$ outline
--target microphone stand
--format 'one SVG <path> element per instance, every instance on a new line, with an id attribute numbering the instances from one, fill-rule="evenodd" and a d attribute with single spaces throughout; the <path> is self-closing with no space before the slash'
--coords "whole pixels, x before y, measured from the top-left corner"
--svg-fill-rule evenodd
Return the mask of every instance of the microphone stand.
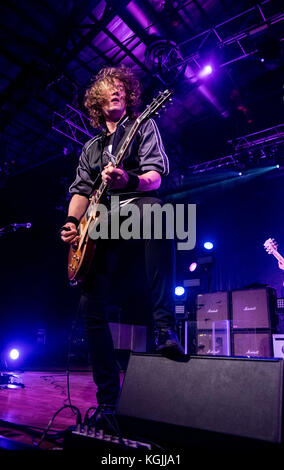
<path id="1" fill-rule="evenodd" d="M 12 374 L 6 373 L 5 373 L 0 370 L 0 390 L 4 388 L 4 389 L 9 388 L 24 388 L 25 386 L 24 384 L 18 381 L 18 377 Z M 25 224 L 10 224 L 4 227 L 0 228 L 0 237 L 6 235 L 19 229 L 20 228 L 30 228 L 32 224 L 29 223 Z M 0 366 L 4 365 L 4 369 L 7 369 L 7 364 L 5 364 L 1 359 L 0 361 Z"/>
<path id="2" fill-rule="evenodd" d="M 10 226 L 5 226 L 7 227 L 0 228 L 0 237 L 3 236 L 8 233 L 8 229 L 7 231 L 8 227 Z M 9 230 L 10 232 L 11 230 L 11 229 Z"/>
<path id="3" fill-rule="evenodd" d="M 25 228 L 29 229 L 30 228 L 32 224 L 30 223 L 21 224 L 13 223 L 15 224 L 10 224 L 1 228 L 0 229 L 0 237 L 16 231 L 20 229 L 21 228 Z"/>

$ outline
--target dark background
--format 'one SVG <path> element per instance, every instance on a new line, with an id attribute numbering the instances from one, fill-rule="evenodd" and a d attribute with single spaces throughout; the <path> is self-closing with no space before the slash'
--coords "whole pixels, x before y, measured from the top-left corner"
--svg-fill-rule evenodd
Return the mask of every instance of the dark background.
<path id="1" fill-rule="evenodd" d="M 79 290 L 69 286 L 67 279 L 67 248 L 60 241 L 58 231 L 64 220 L 69 200 L 68 188 L 73 179 L 82 146 L 90 137 L 84 133 L 76 134 L 76 142 L 63 119 L 59 126 L 64 135 L 53 128 L 54 112 L 65 116 L 66 104 L 85 114 L 82 97 L 92 77 L 103 65 L 123 63 L 132 67 L 142 81 L 142 111 L 160 89 L 174 88 L 174 102 L 157 121 L 170 161 L 171 172 L 162 185 L 161 194 L 168 202 L 197 204 L 197 242 L 195 251 L 177 251 L 177 284 L 188 278 L 201 278 L 201 292 L 242 288 L 254 284 L 264 284 L 275 288 L 279 297 L 284 296 L 282 288 L 283 273 L 278 267 L 276 259 L 265 252 L 263 244 L 267 238 L 274 237 L 279 244 L 279 252 L 284 254 L 283 201 L 284 135 L 283 126 L 283 2 L 273 0 L 260 2 L 221 0 L 171 1 L 159 2 L 154 0 L 110 1 L 63 1 L 45 0 L 41 2 L 8 0 L 1 9 L 0 86 L 0 229 L 14 223 L 31 223 L 33 227 L 10 232 L 1 237 L 0 304 L 0 347 L 2 351 L 10 344 L 37 344 L 39 329 L 46 329 L 46 340 L 51 354 L 65 358 L 72 322 L 76 318 Z M 112 317 L 130 323 L 145 324 L 150 318 L 150 307 L 141 255 L 128 249 L 122 255 L 121 272 L 113 289 Z M 191 262 L 204 255 L 203 243 L 208 240 L 214 243 L 214 263 L 210 268 L 210 285 L 206 273 L 200 270 L 190 274 L 188 268 Z M 226 156 L 235 156 L 235 164 L 195 174 L 192 165 L 217 159 Z M 268 129 L 261 142 L 238 150 L 238 139 L 256 132 L 260 133 Z M 213 73 L 204 80 L 192 80 L 207 63 L 213 64 Z M 84 116 L 89 133 L 95 133 Z M 127 263 L 134 258 L 136 264 Z"/>
<path id="2" fill-rule="evenodd" d="M 58 230 L 63 220 L 62 213 L 56 210 L 57 196 L 56 187 L 50 188 L 50 180 L 60 179 L 58 161 L 45 165 L 23 178 L 14 179 L 17 184 L 5 189 L 5 201 L 2 220 L 5 224 L 16 221 L 22 223 L 29 221 L 33 226 L 29 229 L 21 229 L 1 237 L 1 337 L 3 344 L 35 341 L 38 328 L 46 329 L 48 345 L 54 353 L 66 352 L 68 336 L 71 331 L 72 321 L 76 320 L 79 288 L 69 286 L 67 275 L 67 260 L 68 250 L 59 239 Z M 188 195 L 172 202 L 197 203 L 197 243 L 194 251 L 177 251 L 177 285 L 182 284 L 184 279 L 201 278 L 200 292 L 246 288 L 250 284 L 263 284 L 276 288 L 279 297 L 283 296 L 283 272 L 278 268 L 276 259 L 265 252 L 263 242 L 272 235 L 282 246 L 284 242 L 284 230 L 281 218 L 284 192 L 282 171 L 278 169 L 272 169 L 263 174 L 235 177 L 232 182 L 215 187 L 190 191 Z M 121 270 L 113 287 L 111 305 L 121 307 L 120 320 L 127 323 L 146 324 L 150 318 L 150 307 L 143 262 L 143 254 L 131 246 L 121 254 Z M 210 269 L 210 286 L 207 285 L 207 274 L 200 268 L 192 274 L 187 268 L 198 257 L 210 255 L 202 246 L 207 239 L 214 243 L 213 255 L 214 263 Z M 63 159 L 60 163 L 71 168 L 73 163 Z M 117 321 L 118 317 L 114 308 L 113 320 Z M 76 327 L 82 326 L 80 320 Z M 192 289 L 192 295 L 198 292 Z"/>

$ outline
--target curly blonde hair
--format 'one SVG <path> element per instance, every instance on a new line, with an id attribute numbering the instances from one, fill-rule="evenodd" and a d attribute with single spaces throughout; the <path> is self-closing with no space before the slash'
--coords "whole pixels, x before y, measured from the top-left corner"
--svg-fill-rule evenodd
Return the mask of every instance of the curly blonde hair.
<path id="1" fill-rule="evenodd" d="M 88 112 L 92 126 L 96 128 L 106 125 L 102 111 L 102 107 L 105 101 L 105 84 L 107 83 L 113 85 L 115 79 L 119 80 L 124 84 L 126 95 L 126 106 L 128 114 L 132 117 L 136 117 L 138 105 L 140 104 L 140 97 L 141 93 L 140 84 L 138 80 L 133 73 L 130 68 L 123 65 L 116 67 L 107 66 L 101 69 L 99 73 L 95 77 L 89 88 L 86 90 L 84 104 Z"/>

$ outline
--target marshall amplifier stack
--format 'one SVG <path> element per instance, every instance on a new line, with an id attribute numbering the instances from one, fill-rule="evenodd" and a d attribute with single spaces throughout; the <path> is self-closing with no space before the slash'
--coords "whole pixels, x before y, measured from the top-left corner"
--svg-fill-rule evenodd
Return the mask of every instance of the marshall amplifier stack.
<path id="1" fill-rule="evenodd" d="M 276 295 L 274 290 L 270 288 L 257 288 L 259 289 L 236 290 L 231 293 L 232 299 L 231 303 L 232 307 L 232 334 L 233 354 L 236 356 L 273 357 L 272 338 L 272 333 L 276 326 Z"/>
<path id="2" fill-rule="evenodd" d="M 200 294 L 197 296 L 196 313 L 196 353 L 202 355 L 223 355 L 227 356 L 231 355 L 230 332 L 229 301 L 229 296 L 228 292 L 213 292 L 215 293 Z"/>
<path id="3" fill-rule="evenodd" d="M 276 310 L 276 294 L 275 289 L 265 288 L 246 289 L 229 292 L 216 292 L 197 295 L 196 310 L 196 354 L 203 355 L 240 356 L 255 357 L 273 357 L 272 337 L 272 333 L 275 332 L 277 319 Z"/>

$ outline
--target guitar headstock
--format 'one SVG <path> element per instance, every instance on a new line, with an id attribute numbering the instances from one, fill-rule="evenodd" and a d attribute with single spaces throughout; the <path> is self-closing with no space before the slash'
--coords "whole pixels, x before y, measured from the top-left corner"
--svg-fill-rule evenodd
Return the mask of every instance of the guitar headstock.
<path id="1" fill-rule="evenodd" d="M 166 108 L 165 103 L 168 101 L 172 101 L 171 95 L 172 96 L 173 95 L 173 91 L 168 89 L 163 92 L 159 92 L 159 93 L 156 98 L 155 97 L 149 106 L 148 104 L 145 110 L 138 118 L 138 119 L 141 123 L 142 121 L 150 118 L 156 114 L 158 114 L 158 110 L 160 110 L 160 108 Z"/>
<path id="2" fill-rule="evenodd" d="M 278 245 L 274 238 L 270 238 L 265 241 L 264 246 L 266 250 L 269 254 L 272 254 L 277 251 L 278 247 Z"/>

